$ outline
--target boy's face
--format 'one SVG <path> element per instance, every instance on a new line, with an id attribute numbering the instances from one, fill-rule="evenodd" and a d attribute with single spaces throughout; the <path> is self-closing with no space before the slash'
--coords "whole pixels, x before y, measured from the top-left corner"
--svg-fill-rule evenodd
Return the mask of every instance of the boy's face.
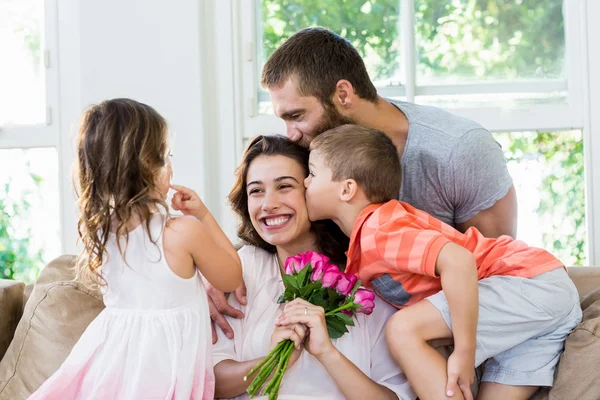
<path id="1" fill-rule="evenodd" d="M 309 164 L 309 174 L 304 183 L 306 190 L 306 200 L 309 218 L 312 221 L 327 219 L 333 219 L 337 216 L 336 212 L 341 188 L 341 182 L 333 182 L 331 169 L 326 166 L 318 150 L 310 151 Z"/>

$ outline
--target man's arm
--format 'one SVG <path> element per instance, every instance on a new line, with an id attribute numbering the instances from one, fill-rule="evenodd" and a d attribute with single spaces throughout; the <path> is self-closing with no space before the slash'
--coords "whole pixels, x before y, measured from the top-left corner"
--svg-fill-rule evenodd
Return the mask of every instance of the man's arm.
<path id="1" fill-rule="evenodd" d="M 515 191 L 512 179 L 508 171 L 505 157 L 501 147 L 489 131 L 481 128 L 472 130 L 463 135 L 454 146 L 447 171 L 450 175 L 449 184 L 446 190 L 448 197 L 454 208 L 454 221 L 457 229 L 464 232 L 471 226 L 475 226 L 485 237 L 497 237 L 503 235 L 516 236 L 517 224 L 517 204 Z"/>
<path id="2" fill-rule="evenodd" d="M 474 226 L 486 237 L 495 238 L 504 235 L 508 235 L 516 239 L 517 229 L 517 220 L 518 212 L 516 192 L 513 184 L 505 196 L 497 201 L 493 206 L 480 212 L 470 219 L 462 223 L 457 224 L 457 229 L 464 233 L 469 227 Z"/>

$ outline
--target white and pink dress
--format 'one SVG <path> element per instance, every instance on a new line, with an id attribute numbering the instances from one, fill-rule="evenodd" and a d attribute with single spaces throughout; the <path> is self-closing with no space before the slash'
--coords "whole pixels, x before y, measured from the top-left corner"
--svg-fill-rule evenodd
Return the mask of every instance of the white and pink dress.
<path id="1" fill-rule="evenodd" d="M 125 261 L 118 251 L 116 237 L 112 233 L 107 244 L 107 257 L 101 272 L 108 285 L 103 289 L 105 308 L 88 327 L 58 371 L 43 384 L 29 399 L 57 400 L 144 399 L 214 399 L 214 378 L 212 364 L 212 346 L 210 320 L 205 289 L 198 272 L 193 278 L 184 279 L 174 274 L 166 261 L 162 244 L 163 215 L 157 213 L 151 218 L 150 233 L 156 244 L 151 241 L 144 223 L 130 232 Z"/>

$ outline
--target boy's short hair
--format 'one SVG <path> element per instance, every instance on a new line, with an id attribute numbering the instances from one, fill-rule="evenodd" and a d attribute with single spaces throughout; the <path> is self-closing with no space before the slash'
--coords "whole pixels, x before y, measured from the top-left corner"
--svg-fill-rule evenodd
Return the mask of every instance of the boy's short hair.
<path id="1" fill-rule="evenodd" d="M 363 190 L 371 203 L 382 203 L 398 198 L 401 182 L 401 168 L 397 148 L 389 137 L 379 130 L 362 126 L 347 124 L 329 130 L 317 136 L 310 144 L 310 149 L 318 151 L 325 163 L 332 171 L 332 180 L 337 181 L 345 179 L 354 179 Z"/>
<path id="2" fill-rule="evenodd" d="M 262 71 L 261 82 L 263 87 L 269 88 L 282 86 L 292 77 L 297 79 L 297 86 L 299 93 L 305 96 L 315 96 L 324 104 L 331 104 L 331 98 L 335 92 L 338 81 L 344 79 L 349 81 L 360 98 L 373 102 L 377 102 L 378 97 L 376 89 L 370 79 L 363 60 L 358 52 L 349 41 L 326 29 L 318 27 L 313 27 L 299 30 L 274 51 L 265 64 Z"/>

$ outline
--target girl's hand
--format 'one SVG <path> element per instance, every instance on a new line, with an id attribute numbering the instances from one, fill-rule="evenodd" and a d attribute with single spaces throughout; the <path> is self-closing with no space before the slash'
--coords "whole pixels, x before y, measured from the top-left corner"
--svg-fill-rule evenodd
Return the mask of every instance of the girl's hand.
<path id="1" fill-rule="evenodd" d="M 195 217 L 200 220 L 208 213 L 208 210 L 204 203 L 196 192 L 184 186 L 176 185 L 170 185 L 171 188 L 176 191 L 172 199 L 171 206 L 173 210 L 180 211 L 185 215 L 190 215 Z"/>
<path id="2" fill-rule="evenodd" d="M 295 324 L 304 324 L 309 330 L 307 337 L 304 342 L 304 346 L 309 353 L 318 359 L 331 353 L 337 351 L 329 336 L 326 325 L 324 311 L 322 307 L 318 307 L 302 299 L 296 299 L 286 305 L 283 312 L 275 323 L 279 326 L 289 326 Z"/>
<path id="3" fill-rule="evenodd" d="M 302 344 L 306 336 L 307 332 L 306 328 L 300 324 L 294 324 L 286 326 L 276 326 L 271 336 L 270 351 L 279 343 L 284 340 L 288 339 L 294 342 L 294 349 L 291 354 L 288 364 L 288 368 L 292 366 L 298 359 L 302 351 Z"/>

